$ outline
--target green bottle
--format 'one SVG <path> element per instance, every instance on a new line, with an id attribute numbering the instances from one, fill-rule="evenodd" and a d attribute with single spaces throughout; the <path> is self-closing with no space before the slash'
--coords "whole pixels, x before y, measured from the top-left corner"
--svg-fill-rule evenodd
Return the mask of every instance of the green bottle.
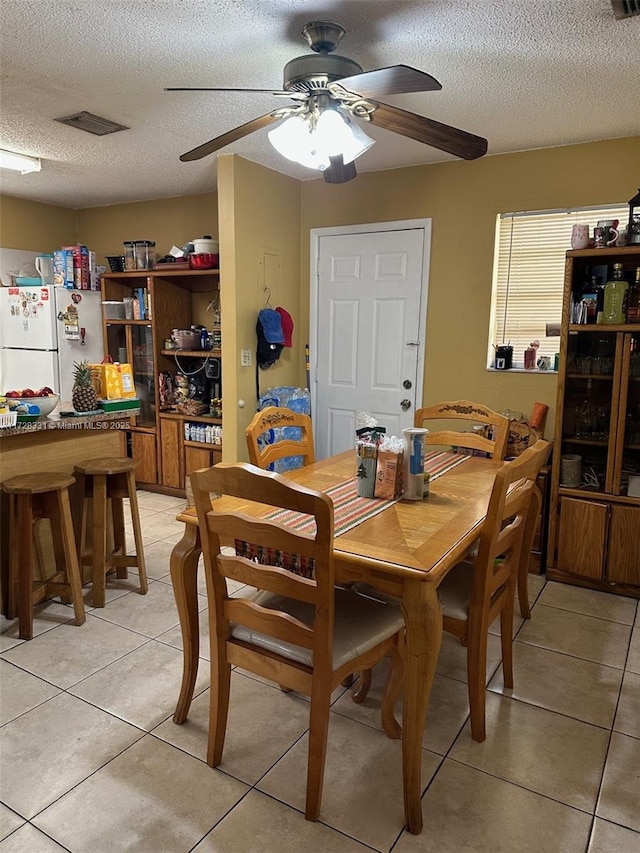
<path id="1" fill-rule="evenodd" d="M 625 308 L 626 310 L 626 298 L 629 285 L 624 276 L 623 263 L 615 263 L 612 278 L 604 285 L 604 292 L 603 323 L 616 325 L 625 323 L 626 319 Z"/>

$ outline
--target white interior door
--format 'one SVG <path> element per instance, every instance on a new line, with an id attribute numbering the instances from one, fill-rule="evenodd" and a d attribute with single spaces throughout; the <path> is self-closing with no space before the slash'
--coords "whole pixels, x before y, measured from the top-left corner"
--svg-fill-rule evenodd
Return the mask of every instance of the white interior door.
<path id="1" fill-rule="evenodd" d="M 320 229 L 313 233 L 315 266 L 312 282 L 311 329 L 312 376 L 315 380 L 312 389 L 316 455 L 322 458 L 353 447 L 356 413 L 368 412 L 391 434 L 400 435 L 403 428 L 413 425 L 413 412 L 421 397 L 426 319 L 428 259 L 430 239 L 430 221 L 415 223 L 391 223 L 347 229 Z"/>

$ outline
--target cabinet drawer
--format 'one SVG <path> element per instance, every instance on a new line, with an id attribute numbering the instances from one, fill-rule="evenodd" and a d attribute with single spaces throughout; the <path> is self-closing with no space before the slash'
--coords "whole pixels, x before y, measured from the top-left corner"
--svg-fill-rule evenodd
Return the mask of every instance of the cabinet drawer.
<path id="1" fill-rule="evenodd" d="M 603 579 L 608 513 L 608 504 L 586 501 L 572 498 L 562 498 L 560 503 L 557 569 L 595 579 Z"/>
<path id="2" fill-rule="evenodd" d="M 640 585 L 640 508 L 614 505 L 611 509 L 607 573 L 607 579 L 613 583 L 621 583 L 635 585 Z"/>

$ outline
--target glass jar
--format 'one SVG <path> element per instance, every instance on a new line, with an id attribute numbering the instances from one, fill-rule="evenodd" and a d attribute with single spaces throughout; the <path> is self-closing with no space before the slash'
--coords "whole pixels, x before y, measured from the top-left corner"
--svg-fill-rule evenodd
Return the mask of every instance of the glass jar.
<path id="1" fill-rule="evenodd" d="M 134 242 L 136 264 L 135 269 L 153 269 L 155 264 L 155 241 L 140 240 Z"/>
<path id="2" fill-rule="evenodd" d="M 124 267 L 125 271 L 134 271 L 136 268 L 136 260 L 135 241 L 126 241 L 123 243 L 124 251 Z"/>

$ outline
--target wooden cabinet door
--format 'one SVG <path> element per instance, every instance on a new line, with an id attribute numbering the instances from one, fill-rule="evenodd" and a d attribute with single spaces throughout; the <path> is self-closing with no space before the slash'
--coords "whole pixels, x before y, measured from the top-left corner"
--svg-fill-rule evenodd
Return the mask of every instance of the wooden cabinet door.
<path id="1" fill-rule="evenodd" d="M 189 474 L 193 471 L 203 468 L 207 468 L 221 461 L 221 451 L 213 449 L 202 449 L 189 446 L 185 446 L 185 473 Z"/>
<path id="2" fill-rule="evenodd" d="M 640 586 L 640 508 L 614 505 L 611 510 L 608 551 L 607 578 L 610 582 L 634 585 Z"/>
<path id="3" fill-rule="evenodd" d="M 156 439 L 155 434 L 138 432 L 131 432 L 131 440 L 132 458 L 138 463 L 135 470 L 135 474 L 136 482 L 155 484 L 157 483 L 157 474 Z"/>
<path id="4" fill-rule="evenodd" d="M 183 488 L 183 467 L 181 463 L 182 444 L 181 439 L 182 421 L 160 417 L 161 459 L 161 481 L 163 485 L 175 488 Z"/>
<path id="5" fill-rule="evenodd" d="M 557 569 L 563 571 L 599 580 L 603 578 L 608 512 L 609 508 L 607 504 L 563 497 L 560 502 Z"/>

